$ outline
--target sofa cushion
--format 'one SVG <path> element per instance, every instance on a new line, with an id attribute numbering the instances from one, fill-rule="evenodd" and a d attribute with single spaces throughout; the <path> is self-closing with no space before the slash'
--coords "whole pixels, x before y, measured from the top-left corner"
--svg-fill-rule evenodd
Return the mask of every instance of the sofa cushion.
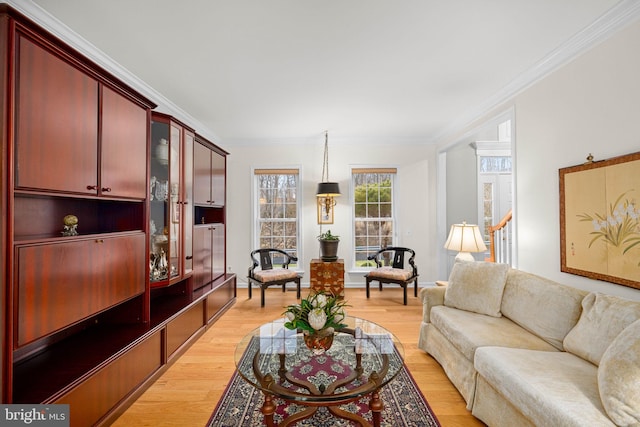
<path id="1" fill-rule="evenodd" d="M 575 327 L 571 329 L 565 338 L 563 344 L 565 349 L 599 366 L 601 357 L 614 339 L 628 326 L 640 317 L 640 302 L 628 300 L 614 296 L 597 293 L 590 293 L 582 301 L 582 313 Z"/>
<path id="2" fill-rule="evenodd" d="M 557 283 L 548 279 L 515 269 L 511 269 L 508 273 L 502 300 L 501 310 L 502 314 L 527 330 L 540 337 L 558 349 L 563 350 L 563 341 L 568 332 L 576 325 L 582 311 L 581 302 L 588 292 Z M 544 307 L 544 315 L 541 315 L 541 307 Z"/>
<path id="3" fill-rule="evenodd" d="M 496 317 L 501 317 L 500 307 L 507 274 L 510 267 L 506 264 L 483 262 L 456 262 L 452 268 L 445 294 L 444 304 L 447 306 Z"/>
<path id="4" fill-rule="evenodd" d="M 614 340 L 602 356 L 598 370 L 598 383 L 600 396 L 604 407 L 610 418 L 618 425 L 625 426 L 640 425 L 640 320 L 637 320 L 621 332 Z"/>
<path id="5" fill-rule="evenodd" d="M 470 361 L 473 361 L 474 355 L 477 348 L 483 346 L 497 346 L 527 348 L 548 351 L 557 351 L 554 347 L 540 338 L 528 332 L 505 317 L 498 318 L 444 306 L 436 306 L 431 309 L 431 323 L 437 329 Z"/>
<path id="6" fill-rule="evenodd" d="M 593 426 L 615 426 L 607 416 L 599 395 L 597 381 L 597 367 L 587 361 L 567 352 L 551 352 L 499 347 L 483 347 L 477 349 L 474 364 L 478 374 L 535 425 L 576 427 Z"/>

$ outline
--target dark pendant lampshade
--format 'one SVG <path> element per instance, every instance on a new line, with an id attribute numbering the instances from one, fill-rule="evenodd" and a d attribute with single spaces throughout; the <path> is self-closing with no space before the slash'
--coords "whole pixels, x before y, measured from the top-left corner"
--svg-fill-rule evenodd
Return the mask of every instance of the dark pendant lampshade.
<path id="1" fill-rule="evenodd" d="M 339 188 L 339 184 L 336 182 L 322 182 L 318 183 L 317 192 L 317 197 L 333 197 L 341 195 Z"/>

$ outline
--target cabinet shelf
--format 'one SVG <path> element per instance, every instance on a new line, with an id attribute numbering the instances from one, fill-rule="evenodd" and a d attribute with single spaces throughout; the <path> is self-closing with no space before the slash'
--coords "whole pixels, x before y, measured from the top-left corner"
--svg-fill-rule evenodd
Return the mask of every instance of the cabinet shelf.
<path id="1" fill-rule="evenodd" d="M 124 322 L 112 323 L 107 320 L 120 308 L 114 308 L 111 313 L 107 312 L 79 325 L 80 330 L 63 338 L 54 344 L 50 344 L 14 362 L 13 375 L 13 403 L 23 403 L 44 402 L 50 400 L 55 394 L 69 386 L 112 357 L 149 331 L 148 324 L 137 322 Z M 138 299 L 128 302 L 133 305 L 141 303 Z"/>
<path id="2" fill-rule="evenodd" d="M 94 199 L 83 199 L 67 197 L 25 193 L 16 193 L 14 211 L 21 213 L 14 216 L 14 241 L 23 241 L 42 238 L 63 237 L 61 233 L 64 225 L 62 220 L 67 214 L 72 214 L 79 218 L 78 231 L 80 235 L 85 235 L 132 231 L 141 231 L 145 230 L 143 219 L 144 205 L 143 201 L 129 201 Z"/>
<path id="3" fill-rule="evenodd" d="M 195 212 L 194 217 L 195 221 L 194 225 L 213 224 L 223 224 L 225 216 L 224 207 L 215 207 L 195 206 L 194 210 Z"/>

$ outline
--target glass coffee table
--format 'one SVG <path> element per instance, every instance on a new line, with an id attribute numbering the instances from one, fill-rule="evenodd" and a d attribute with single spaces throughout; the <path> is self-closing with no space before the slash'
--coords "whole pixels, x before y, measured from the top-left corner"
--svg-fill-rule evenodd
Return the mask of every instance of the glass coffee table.
<path id="1" fill-rule="evenodd" d="M 380 390 L 396 376 L 403 366 L 404 348 L 394 335 L 375 323 L 355 317 L 347 317 L 344 322 L 348 326 L 336 332 L 332 347 L 322 354 L 315 354 L 305 345 L 302 332 L 284 328 L 284 318 L 260 326 L 244 337 L 236 347 L 235 360 L 237 371 L 248 383 L 262 391 L 265 400 L 261 408 L 266 426 L 274 426 L 274 416 L 277 406 L 275 398 L 307 407 L 283 418 L 278 426 L 287 426 L 312 416 L 321 407 L 326 407 L 330 413 L 337 417 L 353 421 L 363 426 L 379 426 L 384 405 L 380 397 Z M 363 416 L 338 407 L 360 399 L 369 395 L 370 421 Z"/>

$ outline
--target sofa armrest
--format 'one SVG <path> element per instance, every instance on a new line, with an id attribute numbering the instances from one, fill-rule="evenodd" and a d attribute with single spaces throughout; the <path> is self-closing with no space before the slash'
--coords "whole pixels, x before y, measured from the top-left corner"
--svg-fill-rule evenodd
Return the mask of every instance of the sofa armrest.
<path id="1" fill-rule="evenodd" d="M 420 298 L 423 304 L 423 317 L 422 321 L 425 323 L 430 323 L 430 312 L 432 307 L 440 305 L 444 305 L 444 298 L 446 287 L 440 286 L 435 287 L 428 287 L 420 289 Z"/>

